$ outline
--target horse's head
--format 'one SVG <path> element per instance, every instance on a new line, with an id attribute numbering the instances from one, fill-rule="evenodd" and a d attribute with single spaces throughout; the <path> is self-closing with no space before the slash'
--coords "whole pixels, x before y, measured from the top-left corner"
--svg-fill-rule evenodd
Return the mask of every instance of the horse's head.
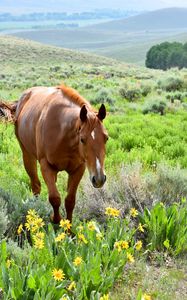
<path id="1" fill-rule="evenodd" d="M 81 108 L 80 115 L 79 138 L 79 145 L 81 154 L 85 162 L 90 174 L 90 179 L 94 187 L 99 188 L 103 186 L 106 180 L 106 176 L 104 172 L 105 145 L 107 140 L 108 140 L 108 136 L 106 131 L 103 126 L 102 122 L 106 115 L 106 110 L 104 105 L 102 104 L 97 114 L 96 113 L 87 109 L 85 105 Z"/>

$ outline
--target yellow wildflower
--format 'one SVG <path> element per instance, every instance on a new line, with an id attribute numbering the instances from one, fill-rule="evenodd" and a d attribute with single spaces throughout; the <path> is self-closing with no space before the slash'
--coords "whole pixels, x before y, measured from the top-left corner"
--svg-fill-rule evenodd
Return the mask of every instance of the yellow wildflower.
<path id="1" fill-rule="evenodd" d="M 65 297 L 60 298 L 60 300 L 68 300 L 68 298 L 64 296 Z"/>
<path id="2" fill-rule="evenodd" d="M 115 241 L 114 248 L 115 248 L 119 251 L 117 252 L 121 252 L 122 250 L 121 245 L 119 241 L 117 241 L 116 243 Z"/>
<path id="3" fill-rule="evenodd" d="M 151 300 L 152 299 L 151 296 L 144 293 L 142 299 L 143 300 Z"/>
<path id="4" fill-rule="evenodd" d="M 120 211 L 114 208 L 108 207 L 107 207 L 105 211 L 105 214 L 109 216 L 116 217 L 118 217 L 120 215 Z"/>
<path id="5" fill-rule="evenodd" d="M 52 272 L 53 278 L 57 281 L 63 281 L 65 277 L 65 275 L 63 271 L 61 270 L 63 269 L 57 269 L 55 268 Z"/>
<path id="6" fill-rule="evenodd" d="M 129 253 L 127 253 L 127 257 L 130 263 L 134 263 L 135 260 L 134 259 L 133 255 L 132 255 Z"/>
<path id="7" fill-rule="evenodd" d="M 62 219 L 60 222 L 60 227 L 64 228 L 64 230 L 70 230 L 71 226 L 72 226 L 69 220 L 68 219 L 64 220 Z"/>
<path id="8" fill-rule="evenodd" d="M 40 228 L 42 228 L 44 225 L 43 219 L 38 217 L 38 218 L 35 219 L 34 224 L 34 229 L 37 230 Z"/>
<path id="9" fill-rule="evenodd" d="M 100 298 L 99 300 L 109 300 L 109 294 L 106 294 L 101 297 Z"/>
<path id="10" fill-rule="evenodd" d="M 135 247 L 137 251 L 141 250 L 142 246 L 142 241 L 137 241 L 137 244 L 136 242 Z"/>
<path id="11" fill-rule="evenodd" d="M 80 266 L 78 265 L 82 264 L 83 261 L 81 256 L 78 256 L 74 259 L 73 264 L 76 266 Z"/>
<path id="12" fill-rule="evenodd" d="M 17 234 L 20 235 L 23 230 L 23 224 L 20 224 L 17 230 Z"/>
<path id="13" fill-rule="evenodd" d="M 138 229 L 140 232 L 144 232 L 144 229 L 141 223 L 139 223 L 138 228 Z"/>
<path id="14" fill-rule="evenodd" d="M 75 289 L 76 288 L 76 284 L 75 281 L 72 281 L 70 285 L 69 285 L 67 289 L 70 291 Z"/>
<path id="15" fill-rule="evenodd" d="M 43 219 L 38 216 L 35 210 L 29 210 L 27 215 L 26 217 L 26 221 L 25 226 L 27 230 L 33 232 L 33 233 L 37 231 L 39 229 L 43 227 L 44 225 Z"/>
<path id="16" fill-rule="evenodd" d="M 7 268 L 11 268 L 10 267 L 12 263 L 13 262 L 9 259 L 7 259 L 6 264 Z"/>
<path id="17" fill-rule="evenodd" d="M 64 232 L 60 234 L 55 238 L 56 243 L 57 242 L 59 242 L 65 239 L 66 235 Z"/>
<path id="18" fill-rule="evenodd" d="M 84 234 L 79 233 L 78 236 L 79 241 L 81 241 L 86 244 L 88 243 L 88 242 L 85 237 Z"/>
<path id="19" fill-rule="evenodd" d="M 121 245 L 122 249 L 128 249 L 129 247 L 129 245 L 127 241 L 121 241 Z"/>
<path id="20" fill-rule="evenodd" d="M 89 221 L 87 225 L 89 230 L 92 231 L 96 230 L 96 225 L 94 221 L 90 221 L 90 223 Z"/>
<path id="21" fill-rule="evenodd" d="M 99 240 L 101 240 L 103 238 L 103 234 L 101 233 L 97 233 L 96 235 L 96 239 Z"/>
<path id="22" fill-rule="evenodd" d="M 127 241 L 124 241 L 123 240 L 115 242 L 114 247 L 115 248 L 119 251 L 117 252 L 121 252 L 123 248 L 124 249 L 128 249 L 129 247 L 129 245 Z"/>
<path id="23" fill-rule="evenodd" d="M 34 241 L 34 247 L 37 249 L 43 249 L 44 247 L 44 240 L 40 239 L 37 239 L 37 237 Z"/>
<path id="24" fill-rule="evenodd" d="M 36 234 L 32 237 L 35 239 L 44 239 L 44 232 L 39 232 L 35 233 Z"/>
<path id="25" fill-rule="evenodd" d="M 131 208 L 130 213 L 131 216 L 135 218 L 138 214 L 138 212 L 135 208 Z"/>
<path id="26" fill-rule="evenodd" d="M 27 213 L 27 218 L 32 218 L 32 219 L 37 217 L 37 214 L 35 210 L 33 209 L 29 209 L 29 211 Z"/>

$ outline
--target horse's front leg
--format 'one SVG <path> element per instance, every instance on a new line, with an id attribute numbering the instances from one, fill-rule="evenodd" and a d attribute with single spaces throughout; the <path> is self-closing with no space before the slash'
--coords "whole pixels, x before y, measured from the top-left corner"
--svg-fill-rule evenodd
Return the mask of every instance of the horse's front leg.
<path id="1" fill-rule="evenodd" d="M 81 179 L 84 173 L 85 169 L 85 165 L 83 163 L 74 173 L 70 174 L 69 173 L 68 184 L 67 193 L 68 193 L 65 199 L 65 206 L 66 210 L 67 218 L 71 223 L 72 221 L 72 215 L 75 204 L 76 196 L 77 189 Z"/>
<path id="2" fill-rule="evenodd" d="M 61 203 L 60 195 L 57 189 L 56 185 L 57 175 L 57 171 L 54 170 L 48 163 L 46 159 L 41 159 L 40 163 L 41 169 L 42 174 L 48 189 L 49 198 L 49 202 L 50 202 L 53 208 L 54 213 L 52 216 L 52 221 L 56 224 L 58 224 L 60 222 L 61 218 L 61 216 L 59 212 L 59 208 Z"/>

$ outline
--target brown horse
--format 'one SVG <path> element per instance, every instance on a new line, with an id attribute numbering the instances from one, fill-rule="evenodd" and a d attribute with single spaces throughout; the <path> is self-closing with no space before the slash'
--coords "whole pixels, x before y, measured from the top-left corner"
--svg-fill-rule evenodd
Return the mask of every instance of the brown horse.
<path id="1" fill-rule="evenodd" d="M 89 103 L 74 90 L 71 88 L 62 85 L 58 87 L 34 87 L 25 91 L 18 102 L 9 107 L 14 118 L 15 128 L 15 132 L 22 151 L 24 166 L 30 178 L 32 191 L 34 195 L 40 194 L 41 186 L 37 172 L 37 160 L 39 161 L 42 174 L 48 189 L 49 200 L 53 208 L 54 212 L 52 218 L 54 223 L 59 223 L 61 219 L 59 209 L 61 202 L 60 196 L 56 184 L 58 172 L 64 170 L 69 174 L 68 180 L 67 195 L 65 201 L 65 206 L 68 220 L 72 221 L 72 215 L 75 204 L 76 191 L 86 167 L 88 168 L 92 185 L 97 188 L 102 187 L 106 180 L 104 172 L 105 144 L 108 138 L 107 133 L 103 126 L 102 122 L 106 115 L 105 105 L 102 104 L 97 114 L 92 108 Z"/>

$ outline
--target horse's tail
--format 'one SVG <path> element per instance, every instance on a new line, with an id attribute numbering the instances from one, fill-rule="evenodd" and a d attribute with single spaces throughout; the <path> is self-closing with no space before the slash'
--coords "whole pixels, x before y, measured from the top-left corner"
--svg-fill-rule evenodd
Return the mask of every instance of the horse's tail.
<path id="1" fill-rule="evenodd" d="M 13 102 L 11 103 L 7 103 L 3 101 L 0 100 L 0 121 L 3 120 L 7 122 L 9 122 L 14 123 L 15 121 L 15 114 L 17 106 L 18 101 Z"/>

